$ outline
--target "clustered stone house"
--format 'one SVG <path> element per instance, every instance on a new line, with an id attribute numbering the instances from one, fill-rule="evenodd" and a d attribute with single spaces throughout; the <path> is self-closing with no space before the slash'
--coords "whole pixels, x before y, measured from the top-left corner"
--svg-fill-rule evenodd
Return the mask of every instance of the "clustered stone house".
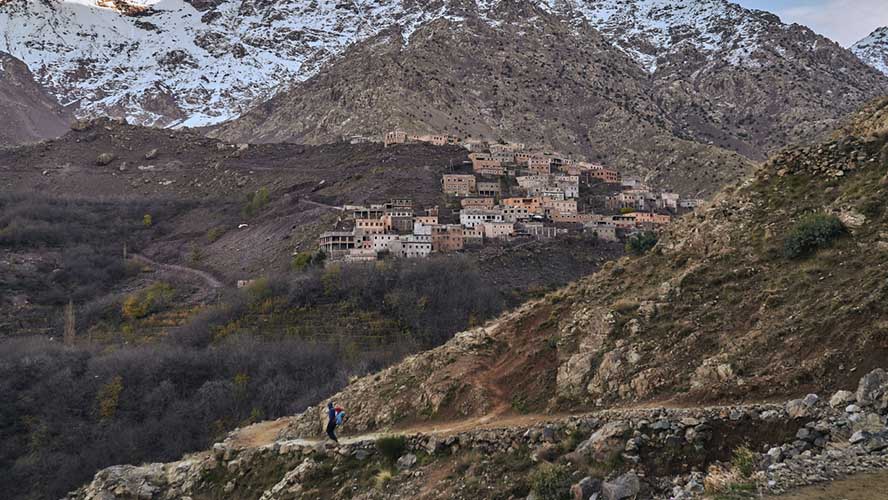
<path id="1" fill-rule="evenodd" d="M 473 151 L 469 154 L 472 167 L 471 173 L 455 173 L 442 175 L 443 192 L 461 199 L 460 223 L 467 227 L 476 224 L 497 225 L 484 228 L 498 238 L 519 235 L 529 235 L 537 237 L 552 237 L 563 227 L 581 227 L 605 240 L 617 240 L 618 232 L 628 232 L 655 227 L 670 222 L 672 216 L 655 211 L 676 211 L 682 208 L 695 208 L 700 200 L 682 200 L 677 193 L 655 191 L 633 178 L 623 179 L 619 172 L 595 163 L 575 160 L 568 156 L 553 152 L 530 151 L 524 144 L 509 144 L 465 145 Z M 619 193 L 604 198 L 607 210 L 618 211 L 621 215 L 605 215 L 579 211 L 580 189 L 594 182 L 619 185 Z M 505 194 L 500 186 L 513 184 L 518 185 Z"/>
<path id="2" fill-rule="evenodd" d="M 423 258 L 434 252 L 455 252 L 469 246 L 483 243 L 484 234 L 472 228 L 465 228 L 458 224 L 439 223 L 439 211 L 437 207 L 417 210 L 410 200 L 393 200 L 389 203 L 364 206 L 344 206 L 346 222 L 354 224 L 350 230 L 324 232 L 319 239 L 319 247 L 327 256 L 329 261 L 373 261 L 385 254 L 403 258 Z"/>
<path id="3" fill-rule="evenodd" d="M 403 258 L 423 258 L 434 252 L 454 252 L 493 241 L 524 237 L 543 239 L 574 231 L 591 233 L 604 240 L 617 241 L 619 234 L 649 228 L 668 223 L 672 217 L 654 211 L 695 207 L 699 200 L 682 200 L 676 193 L 657 193 L 636 179 L 623 179 L 619 172 L 598 164 L 575 160 L 559 153 L 530 150 L 523 143 L 492 144 L 477 142 L 467 143 L 454 136 L 408 134 L 400 130 L 386 134 L 384 142 L 388 145 L 416 142 L 426 142 L 437 145 L 459 144 L 470 150 L 471 171 L 444 174 L 441 181 L 443 193 L 459 199 L 460 209 L 449 224 L 440 218 L 438 208 L 416 208 L 410 200 L 392 200 L 388 203 L 344 207 L 351 230 L 323 232 L 319 240 L 319 247 L 331 261 L 372 261 L 385 254 Z M 593 182 L 619 184 L 620 193 L 606 197 L 606 208 L 622 212 L 618 215 L 604 215 L 581 211 L 578 201 L 582 187 Z"/>

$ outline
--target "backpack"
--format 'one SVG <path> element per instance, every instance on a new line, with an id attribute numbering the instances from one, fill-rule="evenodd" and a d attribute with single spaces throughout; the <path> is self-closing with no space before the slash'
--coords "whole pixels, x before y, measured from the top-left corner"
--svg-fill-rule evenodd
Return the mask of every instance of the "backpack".
<path id="1" fill-rule="evenodd" d="M 336 413 L 336 425 L 341 425 L 347 420 L 346 413 L 344 410 L 341 410 Z"/>

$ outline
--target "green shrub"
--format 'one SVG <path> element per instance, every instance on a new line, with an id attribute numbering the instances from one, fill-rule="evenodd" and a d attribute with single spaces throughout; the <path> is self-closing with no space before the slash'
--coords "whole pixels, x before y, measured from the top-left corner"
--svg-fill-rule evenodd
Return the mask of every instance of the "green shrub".
<path id="1" fill-rule="evenodd" d="M 243 209 L 243 215 L 247 217 L 252 217 L 264 208 L 268 204 L 270 199 L 269 192 L 266 188 L 263 187 L 247 197 L 246 204 Z"/>
<path id="2" fill-rule="evenodd" d="M 657 234 L 652 231 L 646 231 L 629 237 L 626 243 L 625 248 L 627 252 L 637 255 L 642 255 L 654 247 L 658 240 Z"/>
<path id="3" fill-rule="evenodd" d="M 321 266 L 326 259 L 326 255 L 321 249 L 316 252 L 300 252 L 292 257 L 291 268 L 296 271 L 300 271 L 312 266 Z"/>
<path id="4" fill-rule="evenodd" d="M 835 215 L 821 214 L 811 214 L 804 217 L 794 225 L 784 240 L 784 255 L 788 258 L 793 259 L 803 257 L 827 245 L 846 231 L 842 222 Z"/>
<path id="5" fill-rule="evenodd" d="M 570 498 L 570 488 L 572 483 L 571 472 L 569 468 L 565 465 L 542 464 L 542 466 L 531 473 L 529 479 L 531 491 L 535 493 L 540 500 L 560 500 Z"/>
<path id="6" fill-rule="evenodd" d="M 130 295 L 123 301 L 122 312 L 125 318 L 133 320 L 142 318 L 150 314 L 158 311 L 169 305 L 174 297 L 175 291 L 173 287 L 166 283 L 158 282 L 153 284 L 143 291 Z"/>
<path id="7" fill-rule="evenodd" d="M 739 473 L 743 478 L 750 478 L 756 470 L 759 459 L 757 454 L 748 447 L 746 446 L 741 446 L 733 451 L 731 463 L 733 469 Z"/>
<path id="8" fill-rule="evenodd" d="M 382 436 L 376 440 L 376 447 L 382 457 L 389 461 L 390 463 L 394 463 L 400 457 L 401 457 L 406 449 L 406 439 L 402 436 Z"/>
<path id="9" fill-rule="evenodd" d="M 208 242 L 212 243 L 218 240 L 223 236 L 225 232 L 225 228 L 221 227 L 215 227 L 208 230 L 206 235 Z"/>

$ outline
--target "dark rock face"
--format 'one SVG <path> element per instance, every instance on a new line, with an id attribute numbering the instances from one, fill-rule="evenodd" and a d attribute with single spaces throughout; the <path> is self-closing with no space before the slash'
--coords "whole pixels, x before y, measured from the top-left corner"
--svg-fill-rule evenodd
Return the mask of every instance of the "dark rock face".
<path id="1" fill-rule="evenodd" d="M 5 145 L 36 141 L 61 135 L 68 129 L 67 125 L 71 116 L 34 80 L 33 76 L 24 63 L 0 51 L 0 112 L 3 122 L 0 126 L 0 145 Z"/>

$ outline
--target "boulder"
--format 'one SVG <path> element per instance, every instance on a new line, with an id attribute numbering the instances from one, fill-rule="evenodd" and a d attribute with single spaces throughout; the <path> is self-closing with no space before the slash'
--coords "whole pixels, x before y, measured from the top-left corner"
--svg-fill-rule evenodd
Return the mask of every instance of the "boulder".
<path id="1" fill-rule="evenodd" d="M 588 500 L 593 495 L 599 492 L 601 487 L 601 481 L 587 476 L 578 483 L 572 486 L 570 492 L 572 500 Z"/>
<path id="2" fill-rule="evenodd" d="M 416 455 L 412 454 L 407 454 L 397 459 L 397 465 L 398 469 L 402 470 L 409 469 L 416 465 L 417 461 Z"/>
<path id="3" fill-rule="evenodd" d="M 872 371 L 860 379 L 856 395 L 857 402 L 862 406 L 871 405 L 881 401 L 883 396 L 888 392 L 888 372 L 880 368 Z"/>
<path id="4" fill-rule="evenodd" d="M 884 450 L 888 447 L 888 431 L 883 431 L 876 434 L 871 435 L 865 442 L 864 447 L 868 452 L 872 453 Z"/>
<path id="5" fill-rule="evenodd" d="M 91 122 L 84 120 L 75 120 L 70 126 L 71 129 L 75 131 L 84 131 L 88 129 L 92 126 Z"/>
<path id="6" fill-rule="evenodd" d="M 786 403 L 785 409 L 788 415 L 792 418 L 804 418 L 812 415 L 813 408 L 818 399 L 818 397 L 814 394 L 808 394 L 805 398 L 792 400 Z"/>
<path id="7" fill-rule="evenodd" d="M 829 400 L 829 405 L 833 408 L 837 408 L 845 406 L 855 401 L 855 395 L 850 391 L 844 390 L 840 390 L 835 393 Z"/>
<path id="8" fill-rule="evenodd" d="M 105 152 L 98 155 L 96 159 L 96 164 L 100 166 L 105 166 L 113 162 L 115 158 L 115 154 Z"/>
<path id="9" fill-rule="evenodd" d="M 640 482 L 638 476 L 632 473 L 627 473 L 620 476 L 613 481 L 605 482 L 601 485 L 601 489 L 602 497 L 606 500 L 621 500 L 635 497 L 639 492 L 641 488 Z"/>
<path id="10" fill-rule="evenodd" d="M 881 416 L 875 413 L 864 413 L 852 415 L 853 418 L 848 417 L 851 423 L 851 430 L 856 431 L 878 432 L 885 429 L 885 424 Z"/>
<path id="11" fill-rule="evenodd" d="M 606 424 L 599 429 L 577 447 L 576 452 L 578 455 L 589 458 L 590 457 L 597 461 L 605 461 L 615 453 L 620 452 L 625 448 L 624 437 L 630 428 L 626 422 L 622 421 L 614 421 Z"/>
<path id="12" fill-rule="evenodd" d="M 158 151 L 157 147 L 145 153 L 144 158 L 147 160 L 151 160 L 157 157 Z"/>

